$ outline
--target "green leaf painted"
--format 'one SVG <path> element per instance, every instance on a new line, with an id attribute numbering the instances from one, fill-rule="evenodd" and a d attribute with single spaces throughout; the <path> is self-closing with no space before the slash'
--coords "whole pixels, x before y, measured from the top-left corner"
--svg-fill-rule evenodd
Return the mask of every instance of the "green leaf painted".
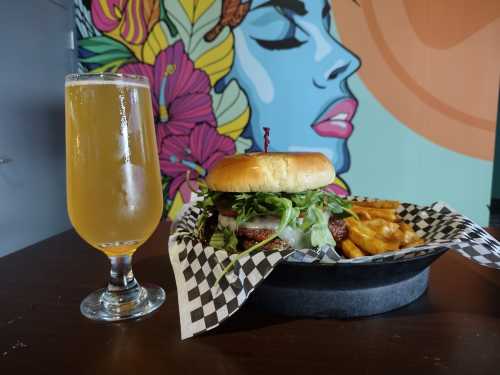
<path id="1" fill-rule="evenodd" d="M 128 54 L 126 54 L 121 51 L 108 51 L 108 52 L 91 56 L 86 58 L 82 58 L 80 61 L 84 63 L 94 63 L 103 65 L 116 60 L 120 60 L 127 59 L 132 56 Z"/>
<path id="2" fill-rule="evenodd" d="M 105 53 L 111 51 L 120 51 L 124 54 L 132 55 L 132 54 L 127 47 L 115 40 L 106 36 L 98 36 L 96 37 L 82 39 L 78 42 L 80 47 L 90 51 L 97 54 Z"/>
<path id="3" fill-rule="evenodd" d="M 231 80 L 222 93 L 216 93 L 212 90 L 213 110 L 219 125 L 227 124 L 242 114 L 248 107 L 248 103 L 246 95 L 241 89 L 235 80 Z"/>
<path id="4" fill-rule="evenodd" d="M 121 66 L 126 64 L 127 63 L 134 61 L 135 60 L 125 59 L 121 59 L 117 60 L 114 60 L 108 63 L 91 70 L 90 72 L 94 73 L 111 72 L 116 72 Z"/>
<path id="5" fill-rule="evenodd" d="M 219 130 L 223 134 L 235 137 L 235 134 L 239 135 L 247 124 L 249 116 L 249 105 L 246 95 L 235 80 L 232 80 L 221 93 L 217 93 L 213 90 L 211 91 L 212 101 L 212 105 Z"/>
<path id="6" fill-rule="evenodd" d="M 203 4 L 203 11 L 197 12 L 195 7 L 201 7 L 200 3 L 196 3 L 194 0 L 185 2 L 168 0 L 164 0 L 165 11 L 179 33 L 182 40 L 191 59 L 195 60 L 205 52 L 221 43 L 228 35 L 221 35 L 213 41 L 207 43 L 204 39 L 204 35 L 217 24 L 222 12 L 222 0 L 202 0 L 207 3 Z"/>
<path id="7" fill-rule="evenodd" d="M 250 149 L 253 143 L 251 139 L 242 137 L 241 136 L 237 138 L 235 142 L 236 149 L 236 153 L 238 153 L 238 154 L 247 152 L 248 149 Z"/>

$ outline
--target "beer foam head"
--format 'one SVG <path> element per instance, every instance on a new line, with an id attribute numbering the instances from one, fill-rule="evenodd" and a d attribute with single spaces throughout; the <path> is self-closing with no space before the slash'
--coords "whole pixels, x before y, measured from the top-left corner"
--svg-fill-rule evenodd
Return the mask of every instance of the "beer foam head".
<path id="1" fill-rule="evenodd" d="M 67 75 L 65 81 L 65 86 L 94 85 L 112 85 L 117 86 L 138 87 L 149 88 L 149 83 L 147 77 L 138 75 L 133 75 L 117 73 L 84 73 L 80 74 L 76 73 Z"/>
<path id="2" fill-rule="evenodd" d="M 145 82 L 141 82 L 123 79 L 118 80 L 104 80 L 96 78 L 97 79 L 73 80 L 68 80 L 65 82 L 65 86 L 69 86 L 92 85 L 108 85 L 123 86 L 136 87 L 149 88 L 149 85 L 146 80 Z"/>

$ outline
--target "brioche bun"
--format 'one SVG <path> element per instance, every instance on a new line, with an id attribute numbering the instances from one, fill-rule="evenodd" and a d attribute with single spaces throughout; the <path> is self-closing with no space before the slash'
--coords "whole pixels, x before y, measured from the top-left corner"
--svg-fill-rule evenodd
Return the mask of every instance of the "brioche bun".
<path id="1" fill-rule="evenodd" d="M 269 152 L 267 153 L 251 153 L 234 155 L 219 160 L 209 172 L 206 181 L 209 189 L 224 192 L 287 192 L 291 193 L 320 188 L 333 182 L 335 177 L 335 170 L 330 161 L 322 153 L 287 153 Z"/>

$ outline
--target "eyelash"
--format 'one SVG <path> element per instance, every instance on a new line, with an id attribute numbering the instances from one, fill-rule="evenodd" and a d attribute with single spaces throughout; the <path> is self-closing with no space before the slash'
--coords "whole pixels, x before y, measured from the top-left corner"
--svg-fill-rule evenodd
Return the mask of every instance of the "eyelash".
<path id="1" fill-rule="evenodd" d="M 265 40 L 255 39 L 256 42 L 262 47 L 266 49 L 273 50 L 282 50 L 296 48 L 300 46 L 306 42 L 304 41 L 300 41 L 294 37 L 290 37 L 292 38 L 288 38 L 277 40 Z"/>
<path id="2" fill-rule="evenodd" d="M 301 41 L 294 37 L 288 37 L 283 39 L 275 40 L 266 40 L 254 38 L 255 41 L 262 47 L 269 50 L 282 50 L 291 49 L 299 47 L 307 41 Z M 293 35 L 297 26 L 293 20 L 283 12 L 281 12 L 284 16 L 290 23 L 290 27 L 293 28 L 293 32 L 287 33 Z M 329 15 L 329 13 L 331 8 L 326 6 L 322 13 L 323 20 Z M 324 25 L 329 25 L 329 21 L 328 19 Z"/>

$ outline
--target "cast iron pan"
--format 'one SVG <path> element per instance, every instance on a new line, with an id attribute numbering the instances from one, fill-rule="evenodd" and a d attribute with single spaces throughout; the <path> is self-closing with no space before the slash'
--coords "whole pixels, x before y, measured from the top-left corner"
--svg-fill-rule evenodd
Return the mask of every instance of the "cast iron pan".
<path id="1" fill-rule="evenodd" d="M 429 266 L 448 249 L 444 249 L 430 254 L 408 259 L 376 263 L 345 263 L 333 264 L 281 263 L 255 291 L 249 301 L 257 309 L 277 314 L 295 317 L 334 318 L 350 318 L 380 314 L 409 304 L 422 295 L 428 286 Z"/>

